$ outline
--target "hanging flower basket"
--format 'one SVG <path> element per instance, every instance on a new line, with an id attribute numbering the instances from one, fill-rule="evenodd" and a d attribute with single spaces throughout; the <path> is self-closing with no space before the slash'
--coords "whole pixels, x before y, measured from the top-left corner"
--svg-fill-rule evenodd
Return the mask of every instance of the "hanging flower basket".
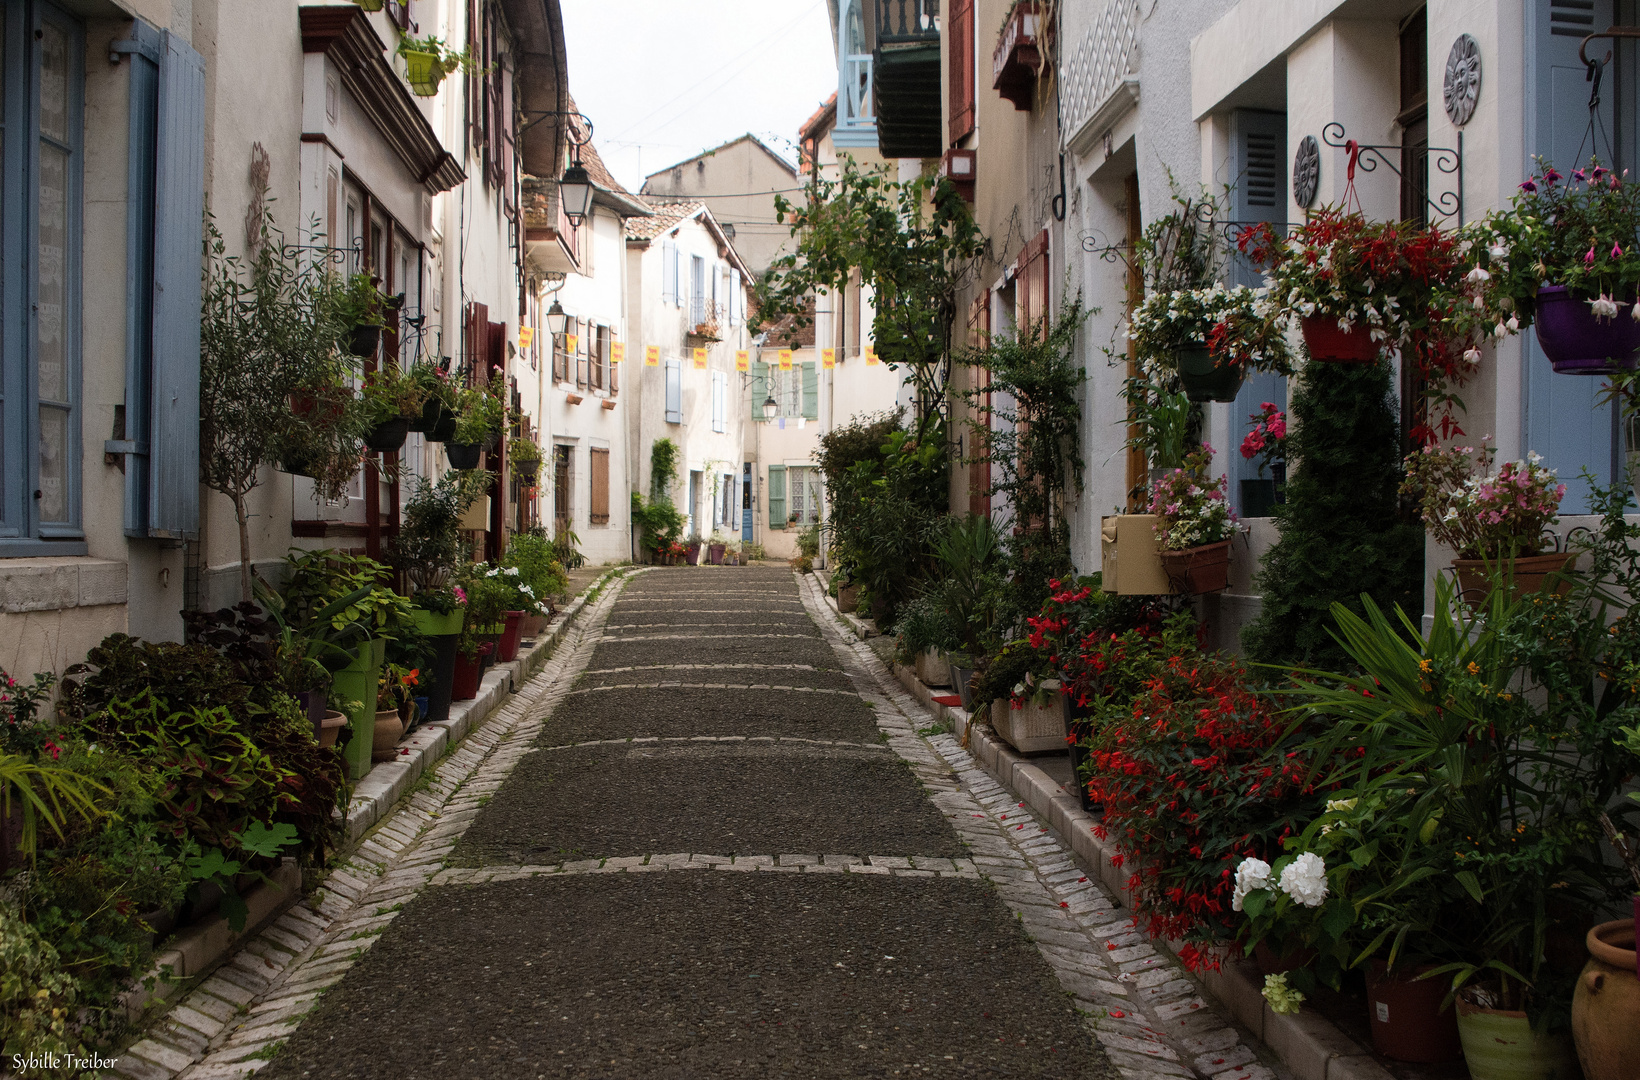
<path id="1" fill-rule="evenodd" d="M 1635 369 L 1636 349 L 1640 347 L 1640 324 L 1631 317 L 1632 297 L 1619 302 L 1611 301 L 1615 311 L 1604 318 L 1597 315 L 1589 302 L 1581 299 L 1564 286 L 1543 286 L 1537 293 L 1535 326 L 1539 343 L 1557 373 L 1595 376 Z"/>
<path id="2" fill-rule="evenodd" d="M 399 450 L 406 442 L 410 421 L 400 417 L 382 423 L 365 435 L 364 442 L 369 449 L 379 452 L 389 452 Z"/>
<path id="3" fill-rule="evenodd" d="M 483 447 L 477 444 L 446 443 L 446 453 L 452 469 L 469 470 L 478 468 Z"/>
<path id="4" fill-rule="evenodd" d="M 1164 571 L 1175 591 L 1182 594 L 1196 595 L 1228 589 L 1228 575 L 1230 540 L 1179 550 L 1163 550 L 1159 553 Z"/>
<path id="5" fill-rule="evenodd" d="M 1359 322 L 1348 331 L 1339 328 L 1337 319 L 1330 315 L 1314 315 L 1301 318 L 1302 332 L 1310 357 L 1319 362 L 1373 364 L 1378 358 L 1381 348 L 1380 344 L 1372 340 L 1368 328 Z"/>
<path id="6" fill-rule="evenodd" d="M 1207 345 L 1197 343 L 1178 349 L 1176 356 L 1179 374 L 1188 400 L 1195 402 L 1234 402 L 1245 378 L 1245 366 L 1230 359 L 1217 360 Z"/>
<path id="7" fill-rule="evenodd" d="M 427 432 L 427 442 L 447 442 L 454 436 L 459 415 L 445 407 L 441 412 L 438 420 L 431 430 Z"/>
<path id="8" fill-rule="evenodd" d="M 406 61 L 406 78 L 413 92 L 418 96 L 431 97 L 437 94 L 446 72 L 441 56 L 437 53 L 411 50 L 405 50 L 401 52 Z"/>
<path id="9" fill-rule="evenodd" d="M 374 356 L 378 351 L 382 326 L 375 324 L 366 324 L 362 323 L 354 326 L 348 335 L 347 348 L 351 355 L 362 358 Z"/>

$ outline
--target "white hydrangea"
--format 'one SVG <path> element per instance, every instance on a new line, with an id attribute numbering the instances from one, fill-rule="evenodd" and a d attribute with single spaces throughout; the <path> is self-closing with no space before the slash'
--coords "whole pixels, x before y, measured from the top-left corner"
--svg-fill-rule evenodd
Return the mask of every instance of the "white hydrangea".
<path id="1" fill-rule="evenodd" d="M 1244 898 L 1254 889 L 1269 889 L 1271 866 L 1267 862 L 1250 856 L 1240 864 L 1236 871 L 1232 903 L 1233 911 L 1242 912 Z"/>
<path id="2" fill-rule="evenodd" d="M 1311 852 L 1304 852 L 1283 870 L 1278 886 L 1296 902 L 1303 906 L 1313 908 L 1320 907 L 1328 895 L 1328 885 L 1325 873 L 1325 864 L 1321 857 Z"/>

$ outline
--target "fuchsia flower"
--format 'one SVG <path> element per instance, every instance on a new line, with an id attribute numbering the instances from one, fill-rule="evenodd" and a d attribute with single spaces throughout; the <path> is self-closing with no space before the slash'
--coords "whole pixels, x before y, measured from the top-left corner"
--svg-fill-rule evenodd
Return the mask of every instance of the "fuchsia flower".
<path id="1" fill-rule="evenodd" d="M 1561 174 L 1551 167 L 1544 172 L 1543 177 L 1545 183 L 1551 185 L 1561 179 Z"/>
<path id="2" fill-rule="evenodd" d="M 1618 243 L 1614 241 L 1611 252 L 1611 258 L 1619 258 L 1623 255 L 1623 251 Z"/>
<path id="3" fill-rule="evenodd" d="M 1519 185 L 1520 189 L 1528 193 L 1536 193 L 1538 189 L 1536 183 L 1529 179 Z"/>
<path id="4" fill-rule="evenodd" d="M 453 590 L 456 600 L 460 604 L 464 605 L 468 603 L 467 595 L 464 589 L 459 586 L 455 586 Z"/>
<path id="5" fill-rule="evenodd" d="M 1586 253 L 1584 260 L 1586 265 L 1592 266 L 1595 260 L 1595 250 L 1592 244 Z"/>

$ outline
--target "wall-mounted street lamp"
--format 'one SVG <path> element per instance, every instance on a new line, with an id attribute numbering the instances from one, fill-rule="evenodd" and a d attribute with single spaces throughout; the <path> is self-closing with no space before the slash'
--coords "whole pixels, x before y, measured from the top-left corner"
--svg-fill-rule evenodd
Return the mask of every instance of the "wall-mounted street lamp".
<path id="1" fill-rule="evenodd" d="M 546 313 L 546 320 L 549 334 L 555 336 L 563 334 L 567 330 L 568 318 L 567 314 L 556 298 Z"/>
<path id="2" fill-rule="evenodd" d="M 777 416 L 779 409 L 779 403 L 773 398 L 771 393 L 762 404 L 762 410 L 765 420 L 771 420 Z"/>
<path id="3" fill-rule="evenodd" d="M 572 227 L 578 228 L 590 211 L 594 186 L 581 161 L 580 148 L 590 142 L 593 134 L 593 123 L 582 113 L 564 111 L 529 111 L 525 114 L 534 117 L 520 129 L 519 136 L 546 117 L 567 117 L 579 121 L 579 126 L 575 123 L 566 124 L 565 135 L 572 149 L 572 161 L 558 182 L 558 190 L 561 210 Z"/>

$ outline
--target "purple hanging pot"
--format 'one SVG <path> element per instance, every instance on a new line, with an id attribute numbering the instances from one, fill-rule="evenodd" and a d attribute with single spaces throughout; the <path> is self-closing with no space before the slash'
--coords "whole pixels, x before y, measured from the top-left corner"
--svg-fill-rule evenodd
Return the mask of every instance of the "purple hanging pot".
<path id="1" fill-rule="evenodd" d="M 1632 298 L 1618 301 L 1618 313 L 1610 319 L 1600 319 L 1593 314 L 1587 300 L 1578 297 L 1563 286 L 1543 286 L 1537 293 L 1535 327 L 1540 345 L 1557 373 L 1596 376 L 1636 367 L 1635 351 L 1640 347 L 1640 324 L 1631 316 Z"/>

